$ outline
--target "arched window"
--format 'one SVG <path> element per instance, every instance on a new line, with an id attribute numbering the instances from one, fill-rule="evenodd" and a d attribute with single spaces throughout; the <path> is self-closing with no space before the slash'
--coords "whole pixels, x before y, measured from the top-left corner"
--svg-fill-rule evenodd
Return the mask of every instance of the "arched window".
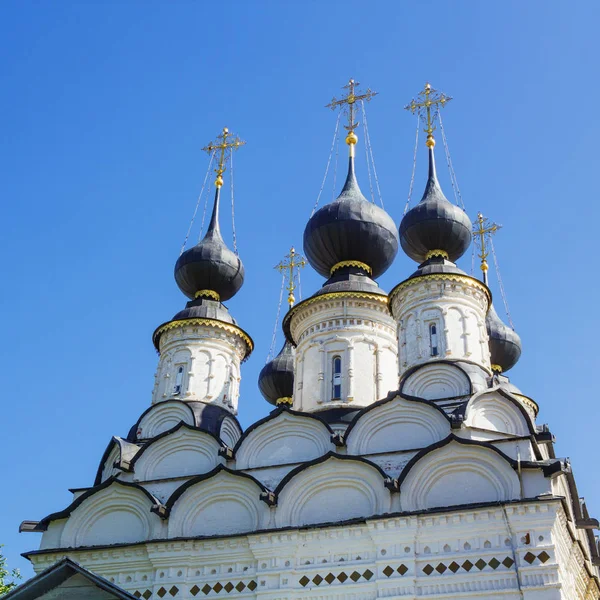
<path id="1" fill-rule="evenodd" d="M 437 327 L 435 323 L 429 325 L 430 340 L 431 356 L 438 356 L 439 353 L 438 348 L 438 342 Z"/>
<path id="2" fill-rule="evenodd" d="M 179 366 L 177 370 L 176 379 L 173 392 L 175 396 L 180 394 L 182 389 L 183 379 L 184 368 L 183 366 Z"/>
<path id="3" fill-rule="evenodd" d="M 340 356 L 335 356 L 332 360 L 332 399 L 337 400 L 341 399 L 342 391 L 342 362 Z"/>

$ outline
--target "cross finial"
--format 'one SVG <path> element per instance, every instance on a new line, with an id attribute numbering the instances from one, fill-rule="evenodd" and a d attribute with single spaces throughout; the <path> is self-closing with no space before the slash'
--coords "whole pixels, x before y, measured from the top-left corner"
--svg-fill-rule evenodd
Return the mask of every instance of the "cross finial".
<path id="1" fill-rule="evenodd" d="M 296 253 L 295 248 L 292 246 L 288 255 L 286 255 L 285 259 L 275 266 L 276 269 L 283 273 L 287 271 L 288 281 L 286 288 L 288 291 L 288 303 L 291 309 L 295 301 L 295 298 L 293 293 L 296 288 L 296 278 L 295 269 L 299 272 L 300 269 L 306 266 L 306 261 L 302 255 Z"/>
<path id="2" fill-rule="evenodd" d="M 247 143 L 229 132 L 228 128 L 224 127 L 220 135 L 218 135 L 216 141 L 212 141 L 205 147 L 202 150 L 210 154 L 214 152 L 219 152 L 218 157 L 218 165 L 215 171 L 217 175 L 215 182 L 215 186 L 219 188 L 223 186 L 223 178 L 222 176 L 226 169 L 225 164 L 229 158 L 232 150 L 235 150 Z"/>
<path id="3" fill-rule="evenodd" d="M 368 88 L 363 94 L 357 89 L 360 83 L 350 78 L 349 83 L 342 88 L 348 91 L 345 97 L 338 99 L 335 96 L 330 103 L 325 106 L 334 110 L 339 107 L 343 107 L 346 111 L 348 116 L 348 125 L 343 126 L 349 131 L 346 137 L 346 142 L 350 147 L 350 155 L 354 156 L 353 148 L 358 140 L 354 130 L 358 127 L 358 122 L 355 122 L 355 106 L 356 102 L 365 100 L 370 101 L 377 93 Z"/>
<path id="4" fill-rule="evenodd" d="M 443 106 L 453 98 L 432 88 L 430 84 L 426 83 L 424 89 L 418 94 L 417 98 L 412 100 L 409 104 L 405 106 L 405 110 L 410 110 L 412 114 L 418 113 L 420 118 L 425 121 L 426 127 L 424 130 L 427 134 L 427 138 L 426 145 L 432 149 L 435 145 L 435 141 L 433 136 L 433 132 L 436 128 L 435 123 L 440 107 L 445 107 Z"/>
<path id="5" fill-rule="evenodd" d="M 478 244 L 480 252 L 478 254 L 481 260 L 480 268 L 481 268 L 483 276 L 483 281 L 487 286 L 488 282 L 487 272 L 489 267 L 487 261 L 487 257 L 489 254 L 489 250 L 487 246 L 487 241 L 489 237 L 497 232 L 502 226 L 495 223 L 491 223 L 480 211 L 474 224 L 473 233 L 476 237 L 476 243 Z"/>

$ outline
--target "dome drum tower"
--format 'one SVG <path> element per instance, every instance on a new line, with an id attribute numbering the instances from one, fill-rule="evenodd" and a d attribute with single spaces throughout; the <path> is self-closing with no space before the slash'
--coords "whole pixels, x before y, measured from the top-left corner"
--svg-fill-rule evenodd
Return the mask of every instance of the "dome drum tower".
<path id="1" fill-rule="evenodd" d="M 244 280 L 244 267 L 239 257 L 227 247 L 220 232 L 219 217 L 220 196 L 227 154 L 244 144 L 238 137 L 232 138 L 226 127 L 216 141 L 203 149 L 210 153 L 219 153 L 214 204 L 210 223 L 204 237 L 198 244 L 182 253 L 175 264 L 175 279 L 181 291 L 190 299 L 185 309 L 176 314 L 172 320 L 159 326 L 154 333 L 153 340 L 160 357 L 152 397 L 152 404 L 171 399 L 215 404 L 237 415 L 241 363 L 253 349 L 253 341 L 237 324 L 221 301 L 231 299 L 240 289 Z"/>
<path id="2" fill-rule="evenodd" d="M 308 221 L 303 235 L 305 255 L 313 268 L 328 279 L 319 291 L 290 310 L 284 319 L 283 326 L 287 339 L 296 345 L 294 401 L 294 409 L 308 412 L 316 412 L 333 408 L 361 408 L 376 402 L 398 387 L 398 374 L 396 325 L 388 309 L 387 296 L 373 279 L 385 272 L 392 263 L 398 251 L 398 233 L 393 220 L 384 210 L 364 197 L 356 179 L 354 159 L 358 138 L 354 130 L 359 125 L 354 120 L 356 102 L 369 100 L 376 94 L 368 89 L 363 95 L 357 92 L 357 83 L 350 79 L 347 95 L 340 100 L 334 99 L 329 107 L 347 109 L 349 119 L 346 140 L 349 150 L 348 174 L 342 190 L 337 199 L 319 209 Z"/>

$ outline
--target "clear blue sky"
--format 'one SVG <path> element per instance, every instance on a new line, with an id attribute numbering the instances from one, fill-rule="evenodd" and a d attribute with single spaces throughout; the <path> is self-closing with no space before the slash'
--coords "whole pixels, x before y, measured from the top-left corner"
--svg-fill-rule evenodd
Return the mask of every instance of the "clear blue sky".
<path id="1" fill-rule="evenodd" d="M 11 565 L 32 573 L 20 552 L 38 547 L 38 535 L 16 533 L 21 519 L 38 519 L 70 503 L 68 488 L 91 485 L 101 454 L 113 434 L 124 435 L 149 403 L 157 359 L 150 333 L 186 304 L 171 274 L 207 167 L 201 148 L 226 124 L 249 142 L 236 156 L 236 208 L 238 244 L 246 270 L 246 283 L 228 308 L 256 342 L 256 351 L 243 368 L 239 418 L 245 427 L 269 411 L 255 384 L 269 347 L 281 280 L 273 268 L 292 244 L 301 246 L 302 232 L 320 188 L 336 117 L 323 107 L 351 76 L 381 93 L 369 106 L 369 128 L 386 209 L 399 223 L 410 181 L 415 122 L 402 108 L 427 80 L 456 99 L 445 109 L 444 121 L 458 179 L 471 218 L 480 210 L 505 226 L 495 241 L 511 311 L 524 345 L 522 360 L 511 373 L 512 381 L 541 405 L 540 423 L 548 422 L 557 439 L 557 455 L 571 456 L 581 495 L 586 495 L 593 515 L 600 516 L 600 484 L 597 475 L 598 266 L 597 151 L 593 144 L 600 136 L 595 100 L 599 94 L 596 41 L 600 10 L 598 2 L 518 1 L 490 2 L 186 2 L 128 1 L 42 2 L 6 0 L 0 4 L 0 187 L 3 233 L 0 238 L 2 331 L 2 504 L 0 536 Z M 414 263 L 401 254 L 379 283 L 388 290 L 414 270 Z M 304 296 L 314 292 L 323 281 L 308 268 L 303 275 Z M 418 201 L 424 186 L 424 149 L 422 144 L 414 193 Z M 441 182 L 449 198 L 452 189 L 439 151 Z M 364 191 L 369 190 L 365 164 L 361 159 L 357 171 Z M 230 224 L 225 208 L 223 226 L 230 242 Z M 470 252 L 459 264 L 470 271 Z"/>

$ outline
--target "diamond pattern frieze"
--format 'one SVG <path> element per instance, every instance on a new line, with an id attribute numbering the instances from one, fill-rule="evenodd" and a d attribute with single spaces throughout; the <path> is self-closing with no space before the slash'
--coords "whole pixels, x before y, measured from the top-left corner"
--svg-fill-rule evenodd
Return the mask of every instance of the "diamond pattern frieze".
<path id="1" fill-rule="evenodd" d="M 252 580 L 248 582 L 232 580 L 234 581 L 218 582 L 211 584 L 207 583 L 200 589 L 196 584 L 190 589 L 190 593 L 195 597 L 201 592 L 206 596 L 211 595 L 220 595 L 224 596 L 228 594 L 235 596 L 235 592 L 241 593 L 243 591 L 247 589 L 253 592 L 257 586 L 256 580 Z M 176 589 L 174 585 L 169 592 L 174 596 L 173 590 Z M 308 584 L 308 578 L 306 582 Z"/>
<path id="2" fill-rule="evenodd" d="M 474 563 L 467 559 L 460 565 L 456 560 L 449 563 L 441 562 L 437 564 L 427 564 L 421 569 L 425 575 L 430 576 L 436 572 L 441 576 L 449 570 L 453 575 L 460 571 L 469 573 L 474 569 L 481 571 L 488 567 L 495 570 L 503 566 L 506 570 L 510 568 L 514 565 L 514 561 L 511 557 L 507 556 L 501 559 L 494 557 L 487 561 L 481 557 Z M 550 557 L 547 553 L 543 552 L 544 556 L 540 555 L 536 556 L 530 553 L 524 556 L 524 560 L 531 563 L 537 559 L 541 561 L 547 561 Z M 388 572 L 384 569 L 384 574 L 389 577 Z"/>
<path id="3" fill-rule="evenodd" d="M 298 583 L 303 587 L 308 587 L 311 583 L 316 586 L 332 585 L 363 581 L 370 581 L 376 574 L 368 568 L 364 571 L 353 571 L 348 574 L 347 572 L 343 571 L 337 574 L 330 572 L 326 572 L 325 576 L 317 573 L 311 580 L 308 576 L 304 575 L 299 579 Z M 406 572 L 400 568 L 405 566 L 403 565 L 397 569 L 401 575 Z M 394 569 L 391 567 L 387 567 L 390 569 L 388 577 L 394 573 Z"/>

